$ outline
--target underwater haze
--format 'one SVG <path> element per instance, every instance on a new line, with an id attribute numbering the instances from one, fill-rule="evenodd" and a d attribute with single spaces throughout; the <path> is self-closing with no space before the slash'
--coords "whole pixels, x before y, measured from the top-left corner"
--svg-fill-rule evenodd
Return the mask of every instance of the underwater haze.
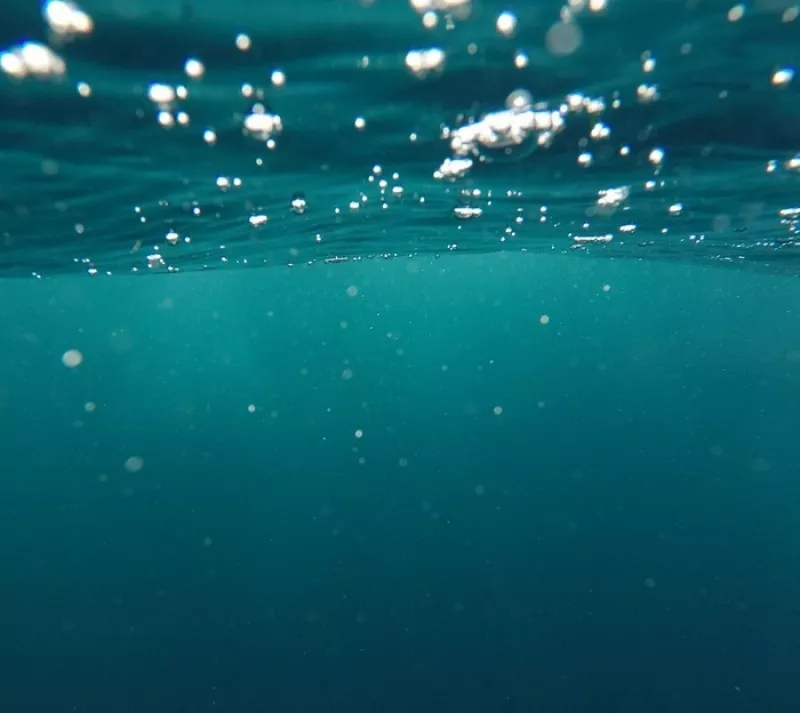
<path id="1" fill-rule="evenodd" d="M 0 713 L 709 713 L 789 713 L 799 709 L 797 642 L 800 638 L 800 94 L 800 7 L 792 1 L 628 0 L 298 0 L 291 2 L 108 0 L 0 2 L 0 547 Z"/>

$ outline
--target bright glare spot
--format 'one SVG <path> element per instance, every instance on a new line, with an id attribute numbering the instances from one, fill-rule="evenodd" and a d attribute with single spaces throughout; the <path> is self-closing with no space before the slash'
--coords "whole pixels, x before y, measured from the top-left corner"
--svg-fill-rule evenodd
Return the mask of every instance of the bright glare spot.
<path id="1" fill-rule="evenodd" d="M 205 73 L 205 69 L 203 63 L 196 59 L 188 59 L 185 64 L 185 73 L 192 78 L 199 78 Z"/>
<path id="2" fill-rule="evenodd" d="M 0 70 L 13 77 L 23 78 L 30 74 L 42 78 L 60 76 L 66 72 L 66 64 L 60 57 L 47 46 L 34 42 L 27 42 L 22 45 L 0 54 Z"/>
<path id="3" fill-rule="evenodd" d="M 781 68 L 774 73 L 771 80 L 771 83 L 776 86 L 782 86 L 788 84 L 793 78 L 794 74 L 794 70 L 790 68 Z"/>
<path id="4" fill-rule="evenodd" d="M 162 126 L 168 128 L 173 126 L 175 122 L 173 115 L 167 111 L 161 111 L 158 115 L 158 123 Z"/>
<path id="5" fill-rule="evenodd" d="M 247 132 L 262 140 L 268 140 L 272 134 L 281 132 L 283 127 L 280 116 L 273 114 L 267 113 L 263 105 L 257 104 L 253 109 L 251 114 L 245 116 L 244 126 Z"/>
<path id="6" fill-rule="evenodd" d="M 410 50 L 407 54 L 405 60 L 406 67 L 417 76 L 424 77 L 429 72 L 442 68 L 445 60 L 445 53 L 440 48 L 433 48 L 424 50 Z"/>
<path id="7" fill-rule="evenodd" d="M 496 21 L 496 28 L 499 33 L 507 37 L 511 36 L 515 32 L 517 25 L 517 18 L 513 13 L 506 11 L 499 15 Z"/>
<path id="8" fill-rule="evenodd" d="M 171 86 L 158 83 L 152 83 L 148 89 L 148 98 L 153 102 L 157 104 L 168 104 L 176 100 L 176 90 Z"/>
<path id="9" fill-rule="evenodd" d="M 63 0 L 50 0 L 44 7 L 43 13 L 46 21 L 51 30 L 59 35 L 86 34 L 91 32 L 93 28 L 93 22 L 90 16 L 78 8 L 76 4 Z"/>

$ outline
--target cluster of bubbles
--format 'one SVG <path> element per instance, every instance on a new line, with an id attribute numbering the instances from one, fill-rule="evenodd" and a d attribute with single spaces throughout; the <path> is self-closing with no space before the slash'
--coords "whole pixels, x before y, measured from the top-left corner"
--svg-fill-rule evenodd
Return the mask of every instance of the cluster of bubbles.
<path id="1" fill-rule="evenodd" d="M 536 101 L 529 90 L 521 86 L 508 95 L 503 106 L 477 116 L 458 116 L 452 125 L 442 123 L 440 137 L 446 146 L 431 166 L 433 179 L 447 183 L 461 182 L 480 164 L 519 160 L 538 150 L 547 149 L 578 113 L 589 119 L 588 133 L 579 141 L 576 165 L 587 170 L 596 163 L 595 145 L 601 145 L 606 155 L 613 133 L 607 117 L 623 104 L 618 92 L 608 97 L 595 97 L 575 92 L 553 102 Z M 64 45 L 94 31 L 94 20 L 71 0 L 48 0 L 41 11 L 49 33 L 48 43 L 25 42 L 0 53 L 0 70 L 14 80 L 63 78 L 67 73 L 67 64 L 58 52 Z M 146 91 L 158 125 L 166 129 L 192 125 L 186 105 L 192 83 L 204 78 L 207 69 L 199 57 L 188 57 L 184 64 L 185 83 L 150 82 Z M 544 46 L 552 57 L 565 57 L 575 52 L 583 43 L 582 15 L 606 13 L 608 0 L 566 0 L 545 31 Z M 282 117 L 268 108 L 265 89 L 246 83 L 240 86 L 240 96 L 248 101 L 249 109 L 238 117 L 244 134 L 268 149 L 274 149 L 285 125 Z M 442 26 L 449 29 L 474 17 L 473 0 L 409 0 L 410 10 L 418 15 L 423 27 L 430 30 Z M 404 58 L 407 71 L 422 82 L 447 70 L 448 52 L 441 46 L 410 48 Z M 598 190 L 595 203 L 587 208 L 587 216 L 607 216 L 626 209 L 635 185 L 615 185 Z M 378 188 L 379 209 L 387 211 L 392 201 L 407 195 L 398 175 L 376 166 L 369 175 L 369 182 Z M 645 105 L 660 101 L 660 92 L 654 79 L 658 60 L 649 50 L 640 56 L 642 78 L 631 100 Z M 663 146 L 646 145 L 641 163 L 651 170 L 640 189 L 651 193 L 665 186 L 661 173 L 668 156 Z M 508 8 L 493 18 L 493 27 L 502 42 L 518 35 L 518 16 Z M 574 247 L 609 243 L 615 238 L 611 232 L 569 234 Z M 794 81 L 793 67 L 775 67 L 769 81 L 774 87 L 786 87 Z M 370 200 L 363 191 L 345 206 L 332 209 L 337 218 L 344 212 L 362 211 Z M 158 246 L 146 254 L 146 267 L 174 269 Z M 766 171 L 800 171 L 800 154 L 787 160 L 768 162 Z M 217 189 L 225 193 L 242 187 L 241 177 L 220 175 L 213 178 Z M 459 220 L 478 218 L 484 213 L 481 208 L 465 203 L 452 211 Z M 190 244 L 192 239 L 170 229 L 164 238 L 169 247 Z M 254 210 L 246 219 L 253 229 L 269 225 L 269 215 Z M 306 198 L 297 193 L 288 202 L 290 211 L 299 216 L 306 212 Z M 797 231 L 799 210 L 790 208 L 780 215 L 794 235 Z M 232 40 L 239 52 L 249 52 L 254 44 L 248 34 L 240 33 Z M 273 69 L 268 79 L 273 89 L 284 87 L 288 80 L 282 69 Z M 725 19 L 731 23 L 740 22 L 748 10 L 741 4 L 730 8 Z M 203 142 L 211 147 L 219 141 L 215 128 L 207 126 L 199 130 Z M 521 70 L 530 64 L 524 49 L 513 52 L 513 65 Z M 636 224 L 625 220 L 616 228 L 622 236 L 636 232 Z M 672 202 L 667 208 L 668 216 L 680 216 L 685 211 L 682 202 Z M 626 143 L 611 149 L 622 157 L 632 156 L 635 150 Z M 796 7 L 784 10 L 781 22 L 793 22 L 799 14 Z M 366 131 L 368 120 L 358 115 L 352 122 L 357 131 Z M 92 87 L 80 81 L 76 89 L 83 98 L 92 95 Z M 548 221 L 548 206 L 541 206 L 539 222 Z M 500 237 L 501 242 L 514 235 L 513 226 Z M 685 55 L 693 50 L 688 42 L 680 49 Z M 358 66 L 367 68 L 370 58 L 364 56 Z M 461 194 L 477 195 L 476 189 L 464 189 Z M 140 220 L 146 220 L 141 207 L 135 208 Z M 471 43 L 467 51 L 474 55 L 479 49 Z M 317 232 L 313 240 L 320 243 L 323 237 Z M 137 242 L 134 253 L 143 246 Z"/>
<path id="2" fill-rule="evenodd" d="M 63 76 L 66 72 L 66 62 L 48 45 L 37 42 L 29 41 L 0 53 L 0 70 L 11 77 L 21 79 L 30 76 L 42 78 Z M 92 18 L 75 4 L 67 0 L 50 0 L 43 6 L 43 16 L 49 31 L 51 45 L 59 46 L 79 36 L 91 33 L 95 27 Z"/>

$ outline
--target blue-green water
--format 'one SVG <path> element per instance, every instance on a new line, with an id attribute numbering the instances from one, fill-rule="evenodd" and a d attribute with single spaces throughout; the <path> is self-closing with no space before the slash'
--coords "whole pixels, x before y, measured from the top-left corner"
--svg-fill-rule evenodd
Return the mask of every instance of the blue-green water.
<path id="1" fill-rule="evenodd" d="M 796 455 L 800 422 L 800 287 L 795 243 L 800 139 L 795 78 L 800 22 L 792 5 L 609 1 L 564 12 L 557 3 L 456 3 L 425 18 L 406 2 L 205 3 L 85 2 L 94 26 L 80 37 L 57 37 L 33 2 L 3 7 L 0 142 L 2 152 L 0 326 L 0 709 L 1 713 L 411 711 L 542 713 L 777 713 L 796 711 L 800 601 L 800 490 Z M 499 122 L 464 154 L 474 162 L 461 176 L 436 177 L 458 128 L 499 110 L 518 88 L 559 111 L 564 123 L 546 141 L 540 128 L 498 143 Z M 24 41 L 45 43 L 65 64 L 46 76 L 13 76 Z M 441 48 L 445 66 L 416 76 L 405 62 L 410 49 Z M 242 130 L 257 100 L 282 125 L 268 136 Z M 186 99 L 149 100 L 151 83 L 187 87 Z M 495 27 L 502 10 L 513 10 L 519 22 L 511 38 Z M 203 61 L 203 77 L 186 77 L 184 62 Z M 636 98 L 640 84 L 659 87 L 656 95 Z M 241 96 L 245 82 L 264 98 Z M 518 105 L 503 120 L 522 121 Z"/>

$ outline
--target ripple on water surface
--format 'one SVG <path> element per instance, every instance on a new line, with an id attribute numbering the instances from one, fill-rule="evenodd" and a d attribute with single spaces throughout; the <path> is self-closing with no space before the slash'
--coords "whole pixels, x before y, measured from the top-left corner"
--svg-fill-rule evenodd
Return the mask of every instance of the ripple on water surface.
<path id="1" fill-rule="evenodd" d="M 604 256 L 708 261 L 798 271 L 800 134 L 794 65 L 800 30 L 798 7 L 789 1 L 758 6 L 597 0 L 514 4 L 463 0 L 412 0 L 407 3 L 271 5 L 255 9 L 241 0 L 167 7 L 149 0 L 118 6 L 50 0 L 38 16 L 13 8 L 5 11 L 0 60 L 0 128 L 6 184 L 2 204 L 0 271 L 6 275 L 157 273 L 432 253 L 557 251 Z"/>

